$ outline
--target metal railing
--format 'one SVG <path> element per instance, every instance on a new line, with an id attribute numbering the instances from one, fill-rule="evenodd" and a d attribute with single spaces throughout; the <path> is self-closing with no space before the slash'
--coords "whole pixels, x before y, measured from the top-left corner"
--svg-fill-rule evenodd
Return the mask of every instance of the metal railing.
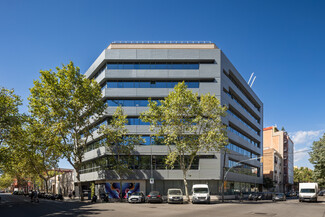
<path id="1" fill-rule="evenodd" d="M 112 44 L 210 44 L 213 42 L 209 41 L 113 41 Z"/>

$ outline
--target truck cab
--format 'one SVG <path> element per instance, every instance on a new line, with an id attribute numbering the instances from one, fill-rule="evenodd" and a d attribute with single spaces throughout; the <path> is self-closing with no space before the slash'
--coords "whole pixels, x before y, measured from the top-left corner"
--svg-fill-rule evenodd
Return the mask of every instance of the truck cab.
<path id="1" fill-rule="evenodd" d="M 207 184 L 194 184 L 192 188 L 192 203 L 210 203 L 210 195 L 209 188 Z"/>

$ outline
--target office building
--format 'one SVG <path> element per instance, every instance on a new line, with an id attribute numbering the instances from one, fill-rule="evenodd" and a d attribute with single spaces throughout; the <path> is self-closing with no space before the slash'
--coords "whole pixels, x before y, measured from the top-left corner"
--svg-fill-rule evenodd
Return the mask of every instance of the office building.
<path id="1" fill-rule="evenodd" d="M 221 104 L 229 106 L 228 115 L 222 120 L 228 127 L 229 144 L 226 159 L 226 168 L 234 167 L 226 176 L 227 184 L 226 193 L 231 194 L 240 190 L 247 192 L 256 190 L 263 182 L 261 164 L 259 159 L 262 154 L 263 104 L 244 79 L 224 54 L 214 43 L 204 42 L 166 43 L 168 42 L 128 43 L 116 42 L 110 44 L 99 56 L 84 74 L 90 79 L 94 79 L 102 86 L 103 100 L 108 104 L 107 115 L 102 120 L 94 125 L 107 124 L 107 119 L 115 112 L 117 105 L 122 105 L 125 112 L 128 116 L 128 123 L 127 127 L 130 133 L 141 135 L 145 140 L 144 144 L 139 144 L 136 148 L 133 163 L 134 174 L 123 178 L 122 192 L 139 190 L 148 193 L 152 188 L 166 194 L 168 188 L 183 188 L 183 179 L 182 172 L 177 166 L 171 170 L 165 168 L 164 159 L 168 152 L 167 147 L 158 143 L 151 135 L 148 124 L 143 122 L 138 118 L 140 113 L 146 110 L 149 97 L 155 100 L 160 100 L 167 96 L 178 82 L 184 81 L 190 90 L 200 95 L 208 93 L 214 94 L 220 99 Z M 111 156 L 101 147 L 100 136 L 95 131 L 93 140 L 89 142 L 84 159 L 84 167 L 81 171 L 81 180 L 85 189 L 94 181 L 97 190 L 113 191 L 112 189 L 120 188 L 115 175 L 111 171 L 102 169 L 99 165 L 107 165 Z M 213 194 L 220 194 L 222 185 L 223 154 L 218 152 L 200 153 L 194 161 L 188 176 L 189 190 L 193 184 L 208 183 Z M 154 184 L 150 185 L 149 178 L 154 178 Z"/>

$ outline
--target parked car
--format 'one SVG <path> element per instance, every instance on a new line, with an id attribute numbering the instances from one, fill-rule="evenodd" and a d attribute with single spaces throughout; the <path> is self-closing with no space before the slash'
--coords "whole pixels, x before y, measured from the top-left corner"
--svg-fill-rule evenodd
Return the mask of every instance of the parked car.
<path id="1" fill-rule="evenodd" d="M 283 193 L 275 193 L 273 196 L 272 200 L 274 201 L 272 202 L 279 201 L 286 201 L 286 195 Z"/>
<path id="2" fill-rule="evenodd" d="M 128 201 L 130 203 L 141 203 L 145 202 L 145 194 L 144 196 L 143 192 L 134 192 L 129 196 Z"/>
<path id="3" fill-rule="evenodd" d="M 194 186 L 193 184 L 192 190 L 193 194 L 192 195 L 192 203 L 210 203 L 210 195 L 209 188 L 207 184 L 195 184 Z"/>
<path id="4" fill-rule="evenodd" d="M 163 202 L 162 195 L 157 191 L 152 191 L 152 193 L 151 191 L 147 197 L 147 202 L 150 203 L 154 202 L 158 203 L 162 203 Z"/>
<path id="5" fill-rule="evenodd" d="M 263 194 L 261 193 L 251 193 L 250 195 L 249 193 L 248 200 L 253 200 L 257 201 L 258 200 L 262 200 Z"/>
<path id="6" fill-rule="evenodd" d="M 181 189 L 168 189 L 167 202 L 170 203 L 183 203 L 183 194 Z"/>
<path id="7" fill-rule="evenodd" d="M 323 190 L 319 192 L 318 195 L 319 196 L 325 196 L 325 190 Z"/>

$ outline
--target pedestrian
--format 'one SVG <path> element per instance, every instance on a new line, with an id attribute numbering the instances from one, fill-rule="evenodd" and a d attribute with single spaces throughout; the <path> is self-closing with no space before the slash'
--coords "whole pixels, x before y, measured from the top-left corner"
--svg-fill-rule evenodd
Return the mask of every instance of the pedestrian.
<path id="1" fill-rule="evenodd" d="M 70 191 L 69 195 L 68 195 L 71 200 L 72 198 L 72 191 Z"/>
<path id="2" fill-rule="evenodd" d="M 73 195 L 73 199 L 75 199 L 75 190 L 73 190 L 72 195 Z"/>
<path id="3" fill-rule="evenodd" d="M 240 203 L 244 202 L 243 201 L 243 194 L 241 190 L 240 192 Z"/>
<path id="4" fill-rule="evenodd" d="M 31 200 L 32 203 L 34 200 L 34 191 L 32 190 L 30 194 Z"/>

